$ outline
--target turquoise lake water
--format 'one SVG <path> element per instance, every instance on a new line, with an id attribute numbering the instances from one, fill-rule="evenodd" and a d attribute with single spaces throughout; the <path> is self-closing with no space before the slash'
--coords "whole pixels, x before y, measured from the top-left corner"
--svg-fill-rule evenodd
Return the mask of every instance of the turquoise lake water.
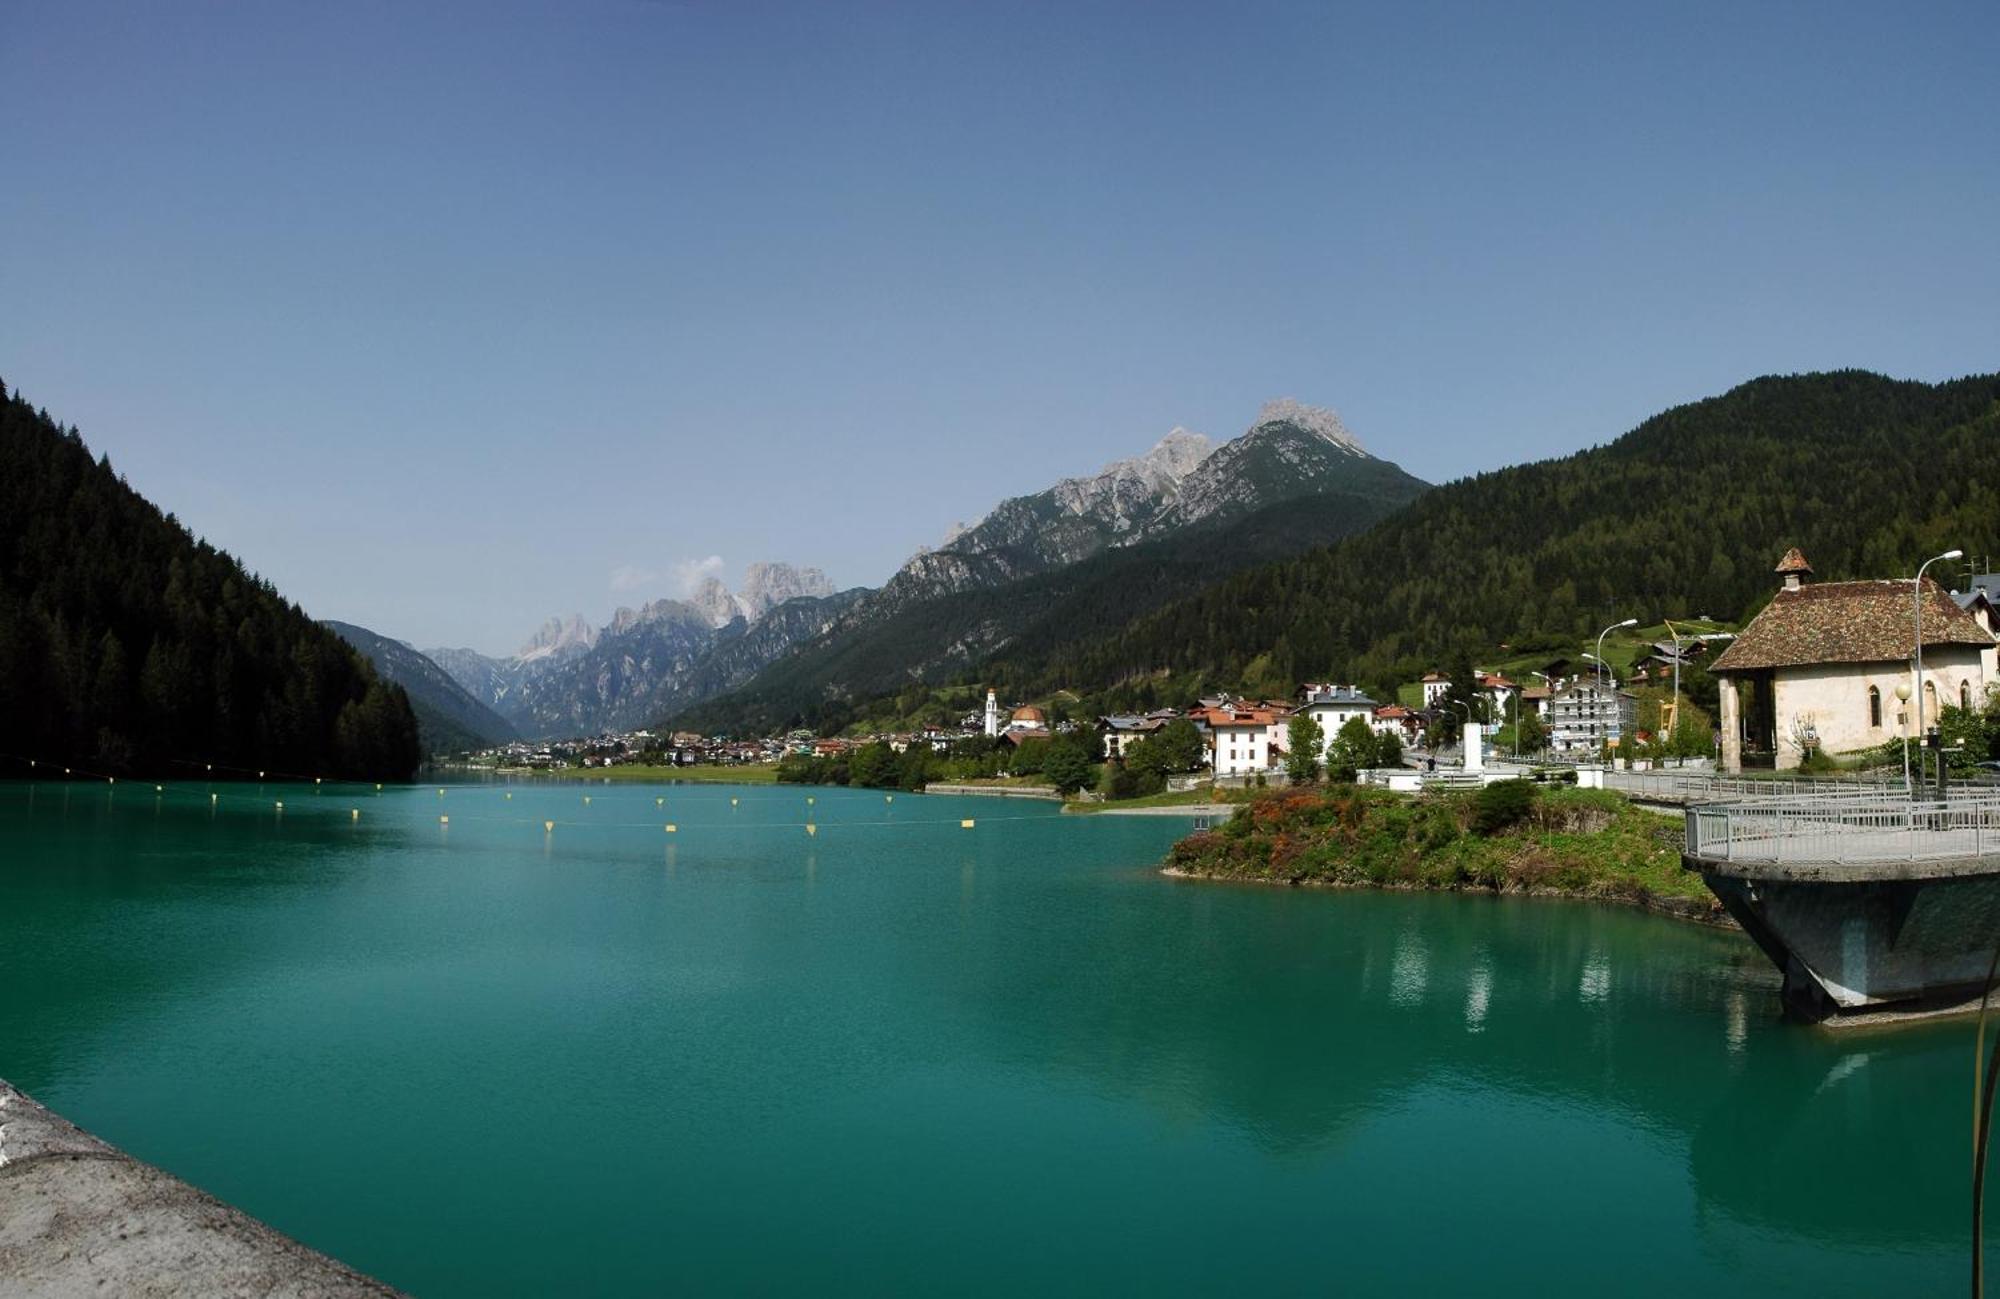
<path id="1" fill-rule="evenodd" d="M 1184 819 L 1064 817 L 1045 804 L 777 787 L 513 785 L 389 788 L 168 785 L 0 785 L 0 1074 L 84 1126 L 353 1265 L 421 1295 L 703 1293 L 1932 1294 L 1964 1285 L 1972 1029 L 1964 1024 L 1835 1037 L 1778 1020 L 1775 975 L 1742 937 L 1610 907 L 1533 900 L 1286 890 L 1165 880 L 1155 866 Z"/>

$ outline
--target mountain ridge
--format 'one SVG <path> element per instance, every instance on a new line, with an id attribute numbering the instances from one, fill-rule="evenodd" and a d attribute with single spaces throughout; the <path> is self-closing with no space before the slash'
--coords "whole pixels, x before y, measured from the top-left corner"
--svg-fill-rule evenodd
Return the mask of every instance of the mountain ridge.
<path id="1" fill-rule="evenodd" d="M 409 697 L 427 755 L 476 749 L 519 737 L 508 721 L 468 693 L 443 667 L 406 642 L 390 639 L 359 625 L 328 619 L 320 622 L 368 659 L 380 677 L 403 688 Z"/>

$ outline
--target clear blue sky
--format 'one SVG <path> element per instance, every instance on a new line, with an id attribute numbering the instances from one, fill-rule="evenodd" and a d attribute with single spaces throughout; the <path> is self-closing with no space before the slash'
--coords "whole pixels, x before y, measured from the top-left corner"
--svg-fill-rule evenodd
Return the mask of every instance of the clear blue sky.
<path id="1" fill-rule="evenodd" d="M 2000 367 L 2000 6 L 1846 4 L 1579 6 L 921 4 L 56 4 L 0 0 L 0 377 L 104 448 L 139 489 L 322 615 L 415 641 L 509 651 L 544 617 L 677 593 L 676 566 L 719 555 L 732 583 L 752 559 L 820 564 L 842 585 L 880 582 L 912 550 L 1001 498 L 1142 450 L 1177 423 L 1226 438 L 1275 395 L 1335 406 L 1369 447 L 1433 482 L 1609 440 L 1652 413 L 1764 373 L 1856 366 L 1930 379 Z"/>

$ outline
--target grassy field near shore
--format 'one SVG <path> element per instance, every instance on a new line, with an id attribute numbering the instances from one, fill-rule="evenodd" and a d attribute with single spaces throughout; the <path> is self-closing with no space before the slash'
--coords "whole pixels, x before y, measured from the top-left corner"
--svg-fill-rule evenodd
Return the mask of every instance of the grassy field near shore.
<path id="1" fill-rule="evenodd" d="M 1471 792 L 1413 796 L 1349 786 L 1268 794 L 1247 804 L 1224 826 L 1190 835 L 1171 849 L 1164 868 L 1182 876 L 1306 885 L 1317 884 L 1542 893 L 1644 904 L 1657 901 L 1681 913 L 1706 913 L 1713 902 L 1698 876 L 1680 867 L 1680 824 L 1636 808 L 1614 792 L 1538 786 L 1500 817 Z"/>
<path id="2" fill-rule="evenodd" d="M 534 773 L 539 777 L 584 781 L 633 782 L 680 782 L 746 784 L 771 784 L 776 780 L 776 763 L 679 766 L 664 765 L 622 764 L 606 768 L 576 768 Z"/>

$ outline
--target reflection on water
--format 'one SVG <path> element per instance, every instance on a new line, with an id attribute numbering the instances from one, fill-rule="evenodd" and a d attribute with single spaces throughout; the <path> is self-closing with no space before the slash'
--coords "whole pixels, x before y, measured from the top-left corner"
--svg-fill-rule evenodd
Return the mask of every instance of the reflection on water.
<path id="1" fill-rule="evenodd" d="M 1422 1003 L 1428 980 L 1428 975 L 1423 940 L 1415 934 L 1406 932 L 1398 937 L 1391 976 L 1390 1001 L 1399 1006 L 1416 1006 Z"/>
<path id="2" fill-rule="evenodd" d="M 1774 975 L 1741 937 L 1621 910 L 1541 901 L 1241 888 L 1162 880 L 1152 871 L 1174 822 L 1075 817 L 954 800 L 819 793 L 809 840 L 789 791 L 595 788 L 588 806 L 572 790 L 266 791 L 145 798 L 0 787 L 0 1072 L 121 1142 L 362 1266 L 428 1295 L 560 1289 L 562 1258 L 592 1257 L 602 1289 L 880 1289 L 1194 1291 L 1236 1289 L 1916 1292 L 1957 1277 L 1962 1243 L 1969 1032 L 1948 1026 L 1844 1039 L 1778 1022 Z M 1438 1198 L 1472 1206 L 1437 1247 Z M 680 828 L 663 847 L 658 799 Z"/>
<path id="3" fill-rule="evenodd" d="M 1475 1033 L 1483 1030 L 1492 992 L 1492 971 L 1483 954 L 1468 972 L 1465 1017 L 1468 1030 Z"/>

